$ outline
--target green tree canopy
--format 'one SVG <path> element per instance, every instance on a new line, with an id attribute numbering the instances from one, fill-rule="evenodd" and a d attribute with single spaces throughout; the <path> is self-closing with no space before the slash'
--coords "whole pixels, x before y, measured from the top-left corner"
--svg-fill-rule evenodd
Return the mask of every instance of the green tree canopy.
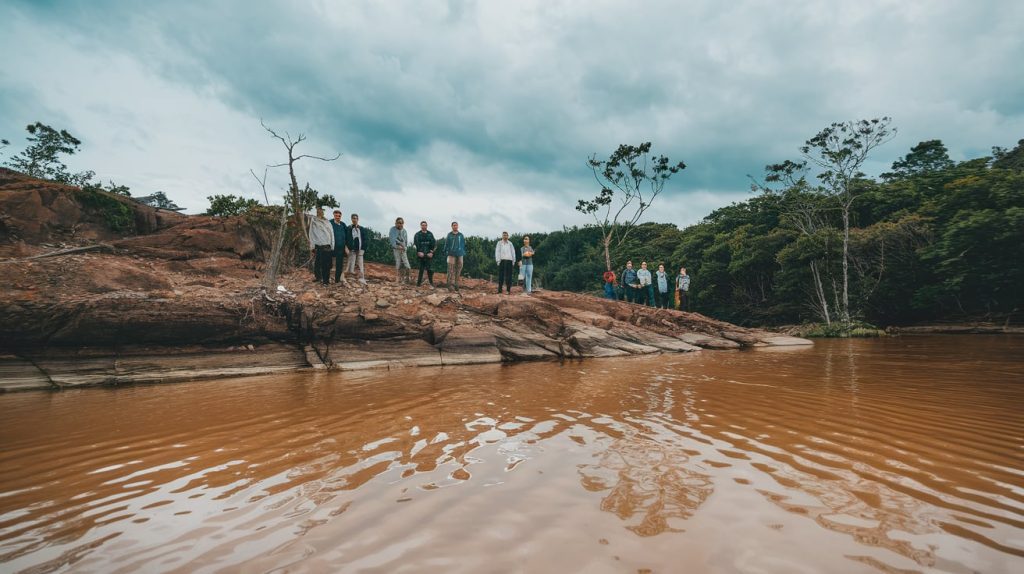
<path id="1" fill-rule="evenodd" d="M 222 195 L 221 194 L 206 197 L 210 202 L 210 206 L 204 215 L 225 217 L 241 215 L 261 205 L 257 200 L 233 195 Z"/>
<path id="2" fill-rule="evenodd" d="M 23 151 L 13 157 L 5 164 L 10 168 L 33 177 L 74 185 L 83 185 L 93 178 L 94 172 L 86 171 L 75 174 L 69 172 L 61 157 L 73 155 L 79 151 L 82 142 L 65 129 L 58 130 L 38 121 L 25 127 L 29 134 L 26 138 L 29 144 Z M 5 145 L 9 142 L 4 140 Z"/>

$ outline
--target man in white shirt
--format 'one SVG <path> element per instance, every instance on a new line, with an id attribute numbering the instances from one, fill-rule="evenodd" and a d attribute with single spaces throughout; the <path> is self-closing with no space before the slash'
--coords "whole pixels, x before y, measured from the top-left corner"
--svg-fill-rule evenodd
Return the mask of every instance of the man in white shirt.
<path id="1" fill-rule="evenodd" d="M 323 208 L 319 205 L 316 210 L 316 217 L 311 218 L 308 237 L 311 251 L 314 255 L 314 278 L 325 285 L 329 284 L 330 269 L 332 264 L 334 247 L 334 232 L 332 227 L 325 217 Z"/>
<path id="2" fill-rule="evenodd" d="M 509 236 L 508 232 L 503 232 L 501 240 L 497 243 L 495 251 L 495 260 L 499 268 L 498 283 L 498 289 L 497 291 L 500 295 L 503 282 L 505 284 L 507 293 L 510 293 L 514 266 L 516 258 L 515 249 L 513 245 L 509 240 Z"/>

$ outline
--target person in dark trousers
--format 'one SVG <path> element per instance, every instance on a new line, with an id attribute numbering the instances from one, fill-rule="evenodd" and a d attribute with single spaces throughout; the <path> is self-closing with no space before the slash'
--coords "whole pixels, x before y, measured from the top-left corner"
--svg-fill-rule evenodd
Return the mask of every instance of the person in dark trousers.
<path id="1" fill-rule="evenodd" d="M 635 303 L 637 299 L 637 292 L 639 288 L 639 282 L 637 272 L 633 267 L 632 261 L 627 261 L 626 266 L 621 275 L 621 280 L 624 287 L 626 302 Z"/>
<path id="2" fill-rule="evenodd" d="M 342 220 L 342 212 L 338 209 L 333 210 L 333 218 L 330 222 L 333 229 L 334 239 L 334 249 L 333 253 L 335 270 L 334 277 L 334 282 L 347 285 L 347 281 L 344 280 L 343 273 L 343 259 L 346 248 L 347 234 L 347 227 Z"/>
<path id="3" fill-rule="evenodd" d="M 434 287 L 432 265 L 434 253 L 436 246 L 436 240 L 433 234 L 428 229 L 428 224 L 425 220 L 420 222 L 420 231 L 415 234 L 413 240 L 413 244 L 416 250 L 419 264 L 417 287 L 422 285 L 424 270 L 426 270 L 428 275 L 428 281 L 431 287 Z"/>
<path id="4" fill-rule="evenodd" d="M 685 267 L 681 267 L 679 273 L 676 278 L 676 289 L 680 300 L 679 310 L 684 311 L 689 311 L 688 292 L 690 285 L 690 277 L 687 273 Z"/>
<path id="5" fill-rule="evenodd" d="M 642 262 L 640 270 L 636 271 L 639 283 L 638 293 L 636 303 L 649 306 L 655 306 L 654 295 L 654 289 L 652 281 L 652 275 L 648 268 L 647 262 Z"/>
<path id="6" fill-rule="evenodd" d="M 669 300 L 672 294 L 670 287 L 670 280 L 665 270 L 665 266 L 660 264 L 655 274 L 656 307 L 663 309 L 669 309 Z"/>
<path id="7" fill-rule="evenodd" d="M 352 224 L 349 228 L 347 236 L 347 244 L 348 262 L 347 273 L 355 274 L 355 270 L 358 265 L 359 271 L 359 282 L 364 285 L 367 283 L 365 279 L 364 258 L 365 251 L 369 243 L 369 235 L 365 228 L 359 225 L 359 218 L 358 214 L 351 214 L 351 220 Z"/>
<path id="8" fill-rule="evenodd" d="M 501 293 L 503 283 L 506 289 L 506 293 L 510 294 L 512 280 L 512 276 L 516 258 L 515 248 L 509 240 L 509 236 L 508 232 L 503 232 L 501 240 L 497 242 L 495 250 L 495 261 L 499 268 L 498 281 L 498 288 L 497 293 Z"/>
<path id="9" fill-rule="evenodd" d="M 324 216 L 324 210 L 319 205 L 316 210 L 316 216 L 311 218 L 308 237 L 310 248 L 314 255 L 314 273 L 315 279 L 325 285 L 329 284 L 330 272 L 334 247 L 334 236 L 333 229 Z"/>

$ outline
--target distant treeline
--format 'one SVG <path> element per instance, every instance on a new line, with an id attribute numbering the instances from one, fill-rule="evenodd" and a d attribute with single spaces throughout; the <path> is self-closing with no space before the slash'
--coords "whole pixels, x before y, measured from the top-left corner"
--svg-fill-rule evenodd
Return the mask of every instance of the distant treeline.
<path id="1" fill-rule="evenodd" d="M 1012 150 L 995 148 L 992 156 L 957 163 L 950 160 L 942 143 L 936 140 L 920 143 L 878 179 L 858 179 L 858 195 L 851 213 L 850 266 L 850 305 L 856 319 L 879 325 L 906 324 L 920 321 L 982 319 L 1017 322 L 1024 303 L 1024 139 Z M 648 223 L 637 226 L 623 245 L 611 251 L 616 272 L 630 259 L 656 265 L 664 262 L 671 275 L 684 265 L 692 276 L 691 295 L 694 310 L 734 323 L 768 325 L 822 320 L 822 301 L 835 308 L 840 291 L 842 228 L 831 198 L 798 176 L 776 190 L 761 189 L 749 199 L 714 211 L 698 224 L 681 229 L 672 224 Z M 587 226 L 529 235 L 536 250 L 536 275 L 545 289 L 599 292 L 604 266 L 600 230 Z M 493 258 L 495 239 L 468 237 L 465 273 L 484 279 L 497 273 Z M 380 249 L 368 254 L 373 261 L 392 262 L 383 241 Z M 432 230 L 441 241 L 448 228 Z M 511 237 L 519 247 L 522 234 Z"/>

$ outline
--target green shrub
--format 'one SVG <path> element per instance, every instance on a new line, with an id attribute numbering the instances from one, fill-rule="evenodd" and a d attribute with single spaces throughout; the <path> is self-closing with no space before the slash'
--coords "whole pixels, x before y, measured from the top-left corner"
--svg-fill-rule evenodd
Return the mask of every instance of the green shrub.
<path id="1" fill-rule="evenodd" d="M 855 322 L 847 325 L 837 322 L 830 325 L 819 323 L 806 324 L 802 325 L 792 333 L 797 336 L 809 338 L 849 338 L 880 337 L 886 335 L 885 331 L 867 323 Z"/>
<path id="2" fill-rule="evenodd" d="M 76 192 L 81 204 L 99 214 L 110 229 L 115 232 L 126 234 L 135 233 L 135 224 L 133 212 L 129 206 L 94 186 L 88 186 Z"/>

